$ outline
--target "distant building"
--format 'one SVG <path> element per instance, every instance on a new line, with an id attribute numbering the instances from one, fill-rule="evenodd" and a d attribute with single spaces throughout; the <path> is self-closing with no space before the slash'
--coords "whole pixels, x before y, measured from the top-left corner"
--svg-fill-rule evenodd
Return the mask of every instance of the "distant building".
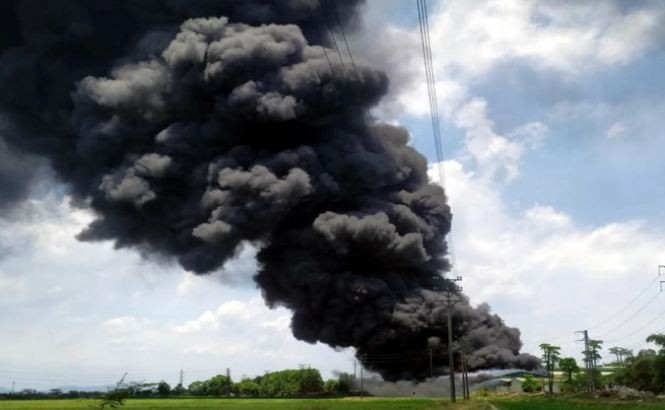
<path id="1" fill-rule="evenodd" d="M 527 375 L 529 375 L 540 382 L 539 392 L 547 389 L 547 377 L 545 373 L 533 372 L 517 370 L 495 374 L 494 377 L 473 385 L 472 390 L 480 390 L 484 389 L 499 393 L 523 393 L 522 385 Z M 560 383 L 555 379 L 553 386 L 553 393 L 559 393 L 561 389 Z"/>

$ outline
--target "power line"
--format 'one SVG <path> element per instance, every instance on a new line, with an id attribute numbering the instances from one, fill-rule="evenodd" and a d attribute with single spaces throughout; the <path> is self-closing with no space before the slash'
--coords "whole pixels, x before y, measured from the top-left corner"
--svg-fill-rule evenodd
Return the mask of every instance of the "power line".
<path id="1" fill-rule="evenodd" d="M 645 340 L 637 342 L 628 346 L 627 348 L 630 350 L 632 350 L 636 348 L 638 346 L 647 344 L 646 339 Z M 663 328 L 653 333 L 658 334 L 665 333 L 665 328 Z"/>
<path id="2" fill-rule="evenodd" d="M 587 329 L 592 330 L 597 329 L 613 320 L 623 313 L 646 293 L 665 273 L 665 266 L 659 264 L 659 274 L 657 277 L 650 281 L 648 285 L 624 306 L 619 310 L 608 318 L 596 325 Z M 570 332 L 556 336 L 525 342 L 524 345 L 532 345 L 537 343 L 554 341 L 562 339 L 569 336 Z M 623 323 L 615 328 L 600 336 L 602 337 L 616 330 L 622 326 L 646 308 L 644 305 L 639 311 L 635 313 Z M 652 299 L 647 305 L 654 301 Z"/>
<path id="3" fill-rule="evenodd" d="M 662 317 L 665 316 L 665 310 L 664 310 L 653 319 L 644 325 L 633 332 L 629 334 L 615 339 L 607 340 L 607 342 L 613 342 L 626 339 L 640 332 L 649 326 L 657 321 Z"/>
<path id="4" fill-rule="evenodd" d="M 332 5 L 331 8 L 332 8 L 335 19 L 338 27 L 342 35 L 343 40 L 352 65 L 355 72 L 358 77 L 359 75 L 358 70 L 356 65 L 350 48 L 347 39 L 341 20 L 339 14 L 336 4 L 334 0 L 331 1 Z"/>
<path id="5" fill-rule="evenodd" d="M 336 78 L 336 71 L 328 53 L 326 49 L 327 48 L 324 44 L 320 46 L 323 52 L 325 58 L 329 66 L 332 76 Z M 325 25 L 330 34 L 330 28 L 324 12 L 322 3 L 319 3 L 319 8 L 321 21 L 323 25 Z M 340 59 L 341 61 L 341 54 Z M 339 55 L 339 50 L 338 53 Z M 343 65 L 343 60 L 342 63 Z"/>
<path id="6" fill-rule="evenodd" d="M 615 327 L 608 331 L 600 335 L 599 337 L 603 337 L 617 330 L 627 323 L 632 319 L 638 314 L 642 312 L 647 307 L 659 296 L 661 292 L 659 292 L 653 297 L 637 311 L 632 315 Z"/>
<path id="7" fill-rule="evenodd" d="M 319 3 L 323 22 L 326 27 L 329 39 L 331 43 L 339 58 L 340 64 L 341 62 L 342 72 L 343 76 L 346 77 L 346 66 L 341 52 L 339 48 L 335 37 L 332 29 L 325 15 L 323 5 L 322 3 Z"/>
<path id="8" fill-rule="evenodd" d="M 446 179 L 440 121 L 439 116 L 438 101 L 436 93 L 436 84 L 433 65 L 433 59 L 432 55 L 428 13 L 426 0 L 417 0 L 417 6 L 422 50 L 425 69 L 426 79 L 428 94 L 428 100 L 430 108 L 430 115 L 432 124 L 434 144 L 436 159 L 436 167 L 438 174 L 440 184 L 445 190 L 446 186 Z M 456 266 L 455 248 L 452 231 L 452 228 L 448 235 L 448 240 L 450 260 L 452 266 Z"/>
<path id="9" fill-rule="evenodd" d="M 335 74 L 335 71 L 333 67 L 333 65 L 329 57 L 325 46 L 321 46 L 321 48 L 323 52 L 329 66 L 331 73 L 331 74 L 334 78 Z"/>
<path id="10" fill-rule="evenodd" d="M 441 132 L 438 110 L 438 104 L 436 94 L 436 83 L 434 74 L 427 6 L 427 2 L 423 0 L 417 0 L 417 7 L 422 49 L 430 112 L 436 157 L 436 166 L 442 188 L 446 189 L 446 183 Z M 459 296 L 461 288 L 454 283 L 462 279 L 460 275 L 453 279 L 448 279 L 452 285 L 443 290 L 446 295 L 447 330 L 448 360 L 450 387 L 450 398 L 452 403 L 456 401 L 454 356 L 452 322 L 452 310 L 455 304 L 462 300 Z M 451 266 L 455 266 L 455 256 L 452 235 L 452 221 L 448 221 L 451 223 L 448 239 Z"/>
<path id="11" fill-rule="evenodd" d="M 622 308 L 610 317 L 604 321 L 588 329 L 592 330 L 596 329 L 604 325 L 617 317 L 622 313 L 643 295 L 659 280 L 660 276 L 657 276 L 654 280 L 649 283 L 647 287 L 643 290 L 634 298 L 627 304 Z"/>

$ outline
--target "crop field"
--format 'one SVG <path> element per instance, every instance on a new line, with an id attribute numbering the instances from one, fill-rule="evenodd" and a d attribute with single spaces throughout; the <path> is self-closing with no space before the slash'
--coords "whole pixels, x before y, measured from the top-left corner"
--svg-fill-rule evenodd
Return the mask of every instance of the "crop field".
<path id="1" fill-rule="evenodd" d="M 356 398 L 336 399 L 220 399 L 193 398 L 189 399 L 137 399 L 125 401 L 125 405 L 117 408 L 119 410 L 130 410 L 134 409 L 149 410 L 209 409 L 232 410 L 271 410 L 275 409 L 294 410 L 362 410 L 366 409 L 387 410 L 431 410 L 447 408 L 445 400 L 429 399 Z M 64 400 L 35 400 L 13 401 L 0 401 L 0 410 L 89 410 L 97 408 L 99 401 L 94 399 L 66 399 Z"/>
<path id="2" fill-rule="evenodd" d="M 609 399 L 589 398 L 561 398 L 531 397 L 518 397 L 508 399 L 504 398 L 490 400 L 498 410 L 601 410 L 665 410 L 665 401 L 651 401 L 653 400 L 639 401 L 635 400 L 629 401 L 613 400 Z"/>
<path id="3" fill-rule="evenodd" d="M 454 405 L 443 399 L 350 398 L 342 399 L 214 399 L 200 398 L 178 399 L 138 399 L 128 400 L 117 410 L 152 410 L 209 409 L 232 410 L 372 410 L 542 410 L 665 410 L 665 401 L 626 401 L 591 399 L 515 397 L 511 398 L 489 398 L 494 407 L 485 400 L 474 400 L 470 402 L 459 402 Z M 99 408 L 99 401 L 95 399 L 65 399 L 61 400 L 0 400 L 0 410 L 93 410 Z"/>

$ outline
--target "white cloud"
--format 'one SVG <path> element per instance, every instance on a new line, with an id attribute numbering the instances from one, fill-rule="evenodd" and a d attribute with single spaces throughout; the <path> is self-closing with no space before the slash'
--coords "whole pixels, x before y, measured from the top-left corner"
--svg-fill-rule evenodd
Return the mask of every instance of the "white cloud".
<path id="1" fill-rule="evenodd" d="M 454 0 L 437 2 L 430 15 L 430 34 L 436 72 L 445 74 L 440 78 L 453 77 L 469 80 L 485 74 L 499 64 L 508 60 L 522 60 L 539 69 L 549 69 L 573 76 L 583 71 L 599 66 L 628 63 L 654 46 L 662 13 L 659 8 L 624 11 L 617 2 L 563 2 L 504 0 L 473 1 Z M 398 58 L 404 58 L 404 54 L 410 53 L 415 72 L 422 66 L 419 43 L 419 32 L 417 28 L 409 28 L 390 26 L 384 29 L 384 42 L 394 49 L 395 45 L 410 44 L 410 48 L 401 49 Z"/>
<path id="2" fill-rule="evenodd" d="M 616 2 L 595 2 L 499 1 L 495 0 L 475 1 L 454 0 L 437 2 L 431 11 L 430 26 L 436 84 L 440 113 L 447 120 L 464 129 L 472 142 L 469 152 L 479 157 L 484 154 L 489 163 L 495 156 L 520 157 L 522 148 L 506 139 L 492 137 L 499 134 L 490 125 L 484 98 L 470 94 L 471 86 L 501 64 L 524 63 L 539 71 L 556 74 L 567 82 L 591 72 L 616 65 L 628 64 L 643 55 L 658 43 L 659 23 L 663 14 L 662 8 L 648 6 L 625 10 Z M 392 84 L 390 96 L 375 111 L 380 118 L 391 118 L 403 112 L 418 116 L 428 115 L 429 109 L 418 27 L 408 27 L 380 24 L 369 19 L 370 35 L 356 39 L 356 48 L 364 50 L 363 57 L 388 71 Z M 574 102 L 564 101 L 553 109 L 552 119 L 590 114 L 604 117 L 609 107 L 602 103 Z M 502 172 L 507 179 L 515 177 L 516 167 L 508 164 Z M 381 7 L 382 2 L 372 1 L 369 5 L 370 12 Z M 375 42 L 376 38 L 382 38 L 380 45 Z M 499 172 L 489 168 L 490 173 Z"/>
<path id="3" fill-rule="evenodd" d="M 127 315 L 127 316 L 116 317 L 102 322 L 102 327 L 109 331 L 113 333 L 129 333 L 138 332 L 142 331 L 145 327 L 150 325 L 149 321 L 142 320 L 135 317 Z"/>
<path id="4" fill-rule="evenodd" d="M 454 121 L 457 126 L 465 131 L 465 151 L 475 162 L 477 172 L 485 178 L 496 180 L 504 180 L 509 181 L 515 179 L 519 172 L 519 161 L 527 149 L 535 148 L 539 145 L 548 129 L 546 125 L 540 122 L 532 122 L 521 126 L 504 135 L 496 134 L 493 122 L 488 118 L 486 101 L 479 98 L 474 98 L 462 105 L 454 115 Z"/>
<path id="5" fill-rule="evenodd" d="M 465 169 L 459 161 L 446 161 L 447 187 L 453 213 L 453 237 L 456 253 L 456 273 L 464 275 L 464 288 L 474 301 L 488 301 L 509 324 L 518 326 L 527 334 L 527 340 L 570 331 L 602 321 L 612 312 L 599 307 L 600 300 L 617 295 L 620 304 L 632 295 L 626 292 L 626 286 L 634 290 L 655 271 L 655 267 L 665 259 L 665 233 L 651 230 L 644 220 L 619 221 L 598 226 L 581 226 L 569 215 L 550 206 L 535 204 L 522 211 L 512 211 L 505 203 L 500 192 L 500 186 Z M 437 181 L 435 165 L 430 166 L 430 177 Z M 528 346 L 533 353 L 536 347 Z M 568 354 L 579 353 L 568 350 Z M 579 311 L 586 312 L 581 317 Z"/>
<path id="6" fill-rule="evenodd" d="M 284 326 L 278 325 L 285 319 L 284 311 L 280 309 L 280 315 L 274 316 L 277 311 L 268 309 L 260 297 L 254 297 L 248 301 L 234 300 L 227 301 L 219 306 L 216 310 L 203 312 L 200 316 L 181 325 L 175 325 L 173 328 L 176 333 L 196 333 L 208 331 L 215 331 L 223 327 L 254 325 L 266 328 L 272 328 L 280 330 L 284 330 Z"/>
<path id="7" fill-rule="evenodd" d="M 624 124 L 620 122 L 614 122 L 608 129 L 606 133 L 607 138 L 612 139 L 616 139 L 622 137 L 626 132 L 626 128 Z"/>
<path id="8" fill-rule="evenodd" d="M 585 118 L 590 118 L 595 120 L 602 119 L 610 115 L 615 114 L 616 108 L 604 102 L 577 101 L 563 100 L 553 105 L 549 112 L 549 119 L 555 121 L 573 121 Z"/>

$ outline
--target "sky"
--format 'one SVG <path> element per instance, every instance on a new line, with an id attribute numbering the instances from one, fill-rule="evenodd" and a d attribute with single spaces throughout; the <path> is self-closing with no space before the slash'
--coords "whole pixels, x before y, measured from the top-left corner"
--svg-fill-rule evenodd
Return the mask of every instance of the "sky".
<path id="1" fill-rule="evenodd" d="M 436 164 L 415 4 L 401 0 L 369 0 L 362 13 L 363 28 L 350 36 L 350 47 L 357 61 L 384 69 L 391 80 L 390 92 L 373 112 L 378 119 L 403 125 L 411 131 L 412 145 L 428 157 L 433 180 L 442 166 L 446 174 L 445 186 L 453 211 L 454 272 L 464 277 L 462 285 L 474 304 L 486 303 L 510 325 L 522 330 L 525 351 L 538 355 L 539 342 L 561 345 L 563 355 L 581 358 L 578 330 L 588 329 L 591 338 L 605 340 L 605 347 L 643 348 L 646 335 L 665 330 L 665 296 L 660 296 L 658 265 L 665 263 L 665 162 L 660 159 L 665 143 L 662 133 L 665 104 L 660 85 L 665 80 L 662 18 L 665 8 L 660 2 L 457 1 L 433 1 L 430 11 L 431 41 L 444 148 L 445 162 Z M 73 237 L 94 217 L 69 202 L 66 189 L 42 170 L 44 176 L 29 200 L 0 221 L 0 387 L 45 389 L 58 386 L 112 384 L 128 371 L 128 380 L 166 381 L 175 385 L 182 368 L 185 385 L 230 370 L 234 378 L 305 364 L 321 369 L 326 378 L 335 370 L 353 371 L 353 352 L 297 341 L 291 334 L 287 309 L 268 310 L 251 278 L 256 269 L 253 250 L 248 247 L 221 271 L 208 276 L 197 276 L 160 261 L 145 259 L 132 250 L 114 250 L 111 243 L 81 243 Z"/>

